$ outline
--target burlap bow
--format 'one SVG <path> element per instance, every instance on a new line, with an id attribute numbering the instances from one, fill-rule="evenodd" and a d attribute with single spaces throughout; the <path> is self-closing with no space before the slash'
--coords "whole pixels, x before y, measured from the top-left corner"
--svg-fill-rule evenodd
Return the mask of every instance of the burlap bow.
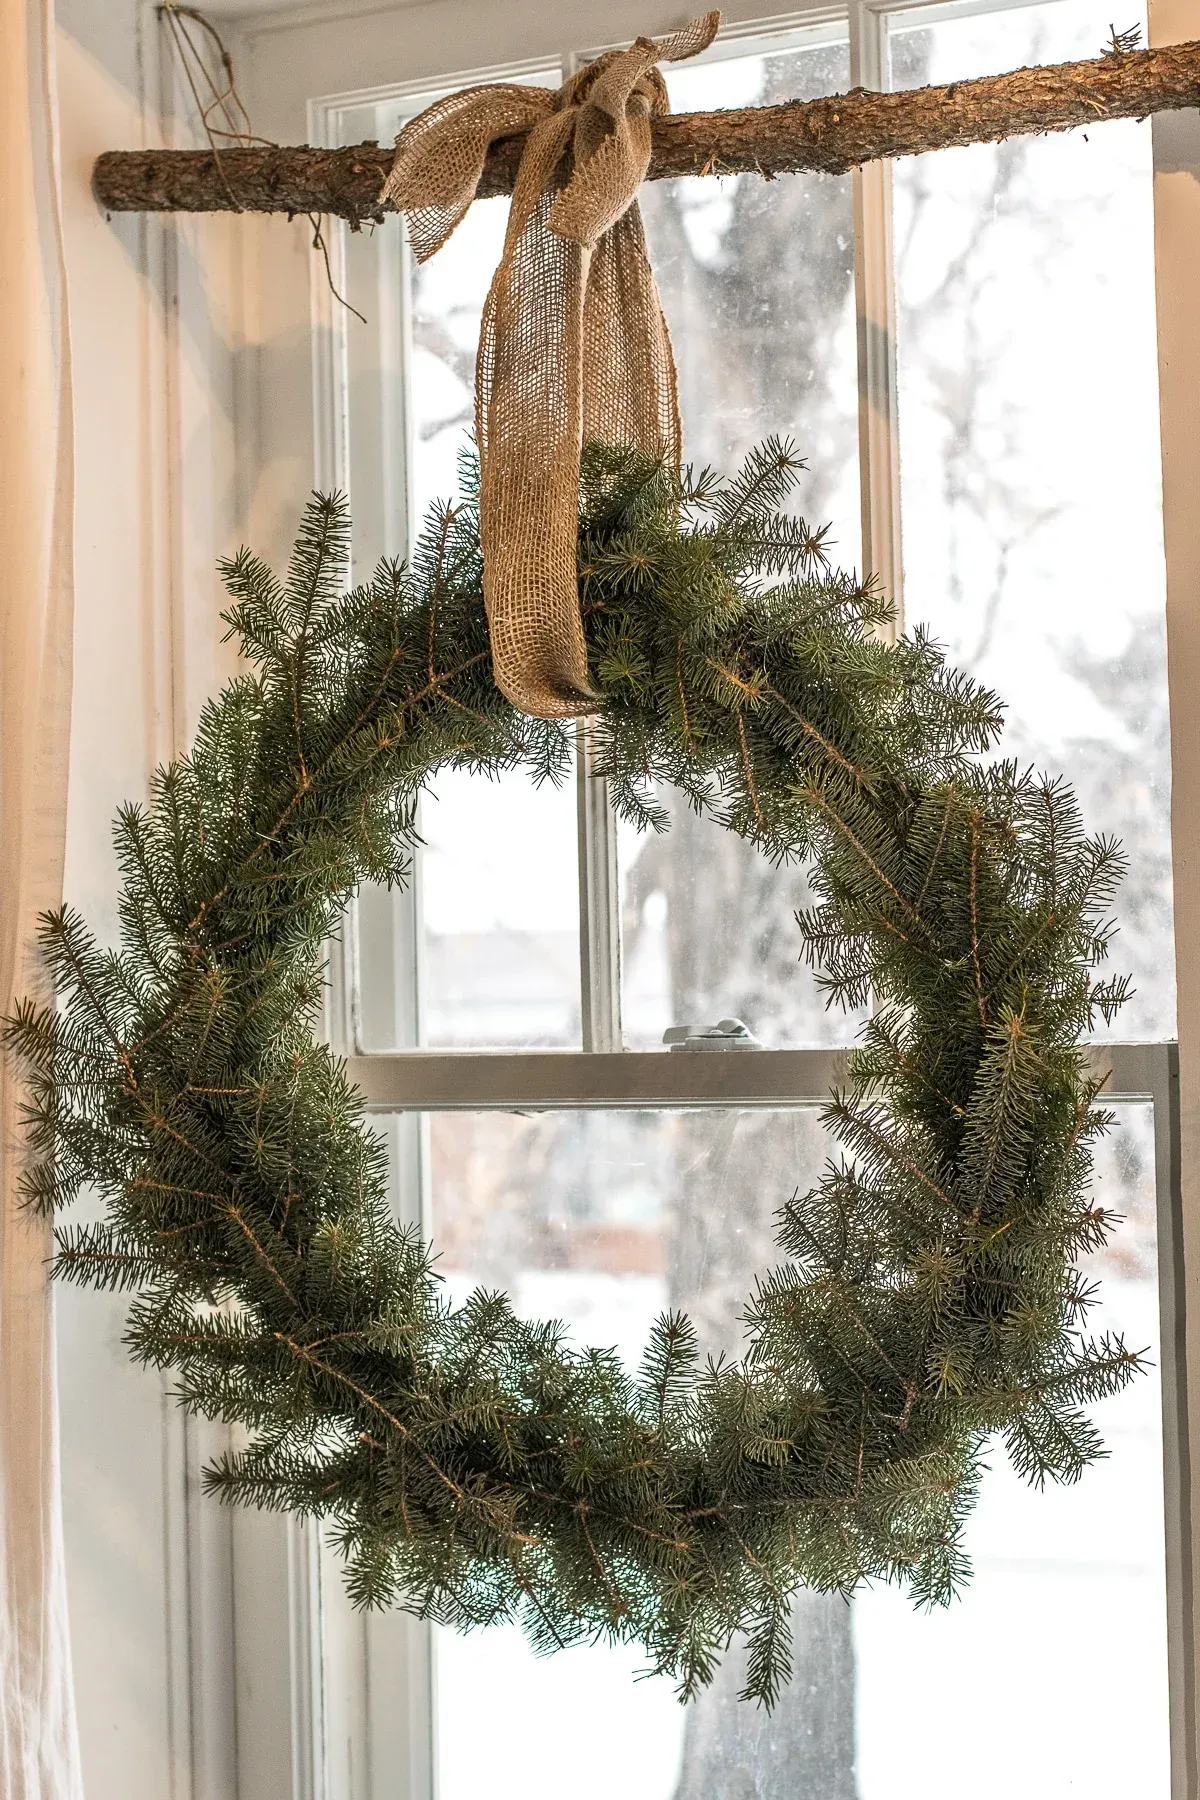
<path id="1" fill-rule="evenodd" d="M 519 709 L 542 718 L 567 718 L 596 710 L 578 601 L 576 557 L 580 448 L 585 438 L 631 445 L 679 463 L 680 449 L 677 379 L 668 330 L 651 270 L 636 195 L 650 162 L 652 118 L 670 111 L 659 62 L 688 59 L 711 44 L 721 19 L 715 11 L 668 38 L 606 53 L 556 90 L 501 84 L 467 89 L 433 104 L 401 132 L 384 196 L 405 214 L 416 259 L 430 258 L 467 214 L 493 141 L 528 131 L 512 198 L 504 250 L 484 308 L 476 374 L 476 429 L 481 465 L 481 523 L 485 594 L 496 684 Z"/>

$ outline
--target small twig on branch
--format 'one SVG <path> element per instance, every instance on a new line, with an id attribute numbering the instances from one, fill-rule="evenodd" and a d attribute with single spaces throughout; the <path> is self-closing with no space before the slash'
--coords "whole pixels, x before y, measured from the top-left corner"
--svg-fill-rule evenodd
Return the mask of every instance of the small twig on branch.
<path id="1" fill-rule="evenodd" d="M 225 159 L 231 147 L 278 151 L 278 144 L 255 133 L 250 117 L 237 89 L 232 57 L 217 27 L 198 9 L 177 5 L 175 0 L 164 0 L 157 10 L 169 33 L 200 122 L 209 143 L 212 163 L 228 200 L 229 210 L 246 211 L 226 174 Z M 307 215 L 313 231 L 312 247 L 322 255 L 327 284 L 335 300 L 366 324 L 365 316 L 340 293 L 335 283 L 321 213 L 308 210 Z M 191 30 L 192 23 L 200 28 L 219 64 L 223 85 L 217 83 Z"/>
<path id="2" fill-rule="evenodd" d="M 766 178 L 807 170 L 839 175 L 870 161 L 1200 106 L 1200 41 L 1146 51 L 1112 50 L 1095 60 L 1021 70 L 994 77 L 885 94 L 861 90 L 807 102 L 707 113 L 677 114 L 655 121 L 649 179 L 754 171 Z M 107 151 L 96 162 L 93 184 L 98 202 L 109 211 L 313 213 L 339 215 L 355 226 L 391 211 L 378 198 L 392 162 L 392 150 L 370 143 L 336 150 L 302 147 L 221 149 L 219 161 L 210 151 Z M 478 190 L 479 198 L 510 192 L 524 141 L 519 135 L 494 147 Z"/>

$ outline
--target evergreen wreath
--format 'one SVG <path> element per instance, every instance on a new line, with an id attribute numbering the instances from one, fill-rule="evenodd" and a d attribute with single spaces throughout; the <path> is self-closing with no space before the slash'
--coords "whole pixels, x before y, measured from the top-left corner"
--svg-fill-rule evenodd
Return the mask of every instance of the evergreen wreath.
<path id="1" fill-rule="evenodd" d="M 356 1602 L 399 1606 L 461 1628 L 517 1618 L 542 1649 L 595 1638 L 636 1641 L 692 1695 L 737 1631 L 749 1638 L 748 1694 L 770 1703 L 789 1674 L 789 1600 L 800 1584 L 847 1593 L 866 1578 L 905 1581 L 918 1602 L 947 1601 L 967 1572 L 960 1542 L 988 1439 L 1000 1434 L 1025 1477 L 1073 1481 L 1102 1448 L 1082 1408 L 1126 1384 L 1141 1360 L 1118 1340 L 1084 1335 L 1090 1290 L 1072 1262 L 1103 1242 L 1112 1217 L 1089 1201 L 1090 1145 L 1105 1124 L 1079 1042 L 1097 1013 L 1110 1016 L 1126 989 L 1097 979 L 1121 857 L 1113 841 L 1085 837 L 1070 790 L 986 757 L 1002 722 L 996 697 L 952 669 L 921 632 L 884 643 L 890 608 L 872 587 L 829 569 L 821 535 L 780 510 L 801 466 L 789 445 L 768 442 L 734 480 L 674 475 L 630 453 L 590 447 L 583 464 L 578 576 L 606 771 L 622 814 L 660 826 L 651 784 L 665 781 L 775 859 L 809 861 L 819 903 L 798 919 L 804 951 L 832 1001 L 875 1008 L 827 1116 L 843 1155 L 780 1214 L 780 1259 L 749 1299 L 744 1358 L 700 1367 L 686 1317 L 662 1317 L 635 1375 L 610 1350 L 571 1347 L 559 1325 L 518 1320 L 503 1295 L 481 1291 L 452 1311 L 424 1245 L 389 1214 L 384 1154 L 340 1060 L 315 1038 L 327 942 L 359 881 L 403 881 L 420 787 L 441 766 L 563 777 L 571 748 L 564 727 L 518 715 L 491 683 L 475 499 L 435 513 L 410 568 L 390 562 L 345 596 L 349 522 L 341 499 L 313 497 L 283 583 L 246 550 L 221 568 L 233 605 L 224 618 L 253 667 L 205 708 L 191 756 L 156 773 L 149 807 L 119 814 L 121 949 L 108 952 L 69 909 L 43 922 L 58 1009 L 26 1003 L 6 1028 L 30 1079 L 28 1201 L 58 1211 L 89 1183 L 107 1200 L 105 1222 L 57 1229 L 57 1274 L 134 1293 L 126 1341 L 136 1359 L 176 1372 L 183 1405 L 249 1429 L 248 1446 L 207 1470 L 208 1487 L 226 1498 L 326 1518 L 340 1542 Z"/>

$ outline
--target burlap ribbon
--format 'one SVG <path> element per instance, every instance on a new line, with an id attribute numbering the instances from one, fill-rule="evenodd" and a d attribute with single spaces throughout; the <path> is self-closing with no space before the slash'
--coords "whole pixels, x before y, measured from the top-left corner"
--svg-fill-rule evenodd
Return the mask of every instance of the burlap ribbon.
<path id="1" fill-rule="evenodd" d="M 595 711 L 578 598 L 576 555 L 580 449 L 585 438 L 631 445 L 678 463 L 680 451 L 677 381 L 669 334 L 648 258 L 636 195 L 651 158 L 651 119 L 669 112 L 665 83 L 656 64 L 691 57 L 713 42 L 721 14 L 712 12 L 674 35 L 606 53 L 555 90 L 502 84 L 465 89 L 436 103 L 404 127 L 384 194 L 406 216 L 414 255 L 423 262 L 445 242 L 470 207 L 493 141 L 528 131 L 512 198 L 503 254 L 484 308 L 476 374 L 476 429 L 481 465 L 481 522 L 485 594 L 496 683 L 516 706 L 535 717 L 564 718 Z"/>

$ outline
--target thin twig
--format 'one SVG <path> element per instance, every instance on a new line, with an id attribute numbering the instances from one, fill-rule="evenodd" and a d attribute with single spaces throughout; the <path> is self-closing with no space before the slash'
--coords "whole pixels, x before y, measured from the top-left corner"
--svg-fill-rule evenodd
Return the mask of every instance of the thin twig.
<path id="1" fill-rule="evenodd" d="M 167 25 L 183 73 L 210 147 L 213 161 L 231 209 L 238 212 L 250 210 L 239 201 L 229 178 L 223 148 L 280 150 L 278 143 L 254 133 L 249 115 L 236 87 L 232 56 L 215 25 L 196 8 L 178 6 L 173 0 L 164 0 L 157 10 Z M 341 294 L 334 281 L 329 250 L 319 211 L 303 210 L 313 229 L 312 247 L 321 253 L 329 291 L 337 302 L 366 324 L 366 317 Z M 226 81 L 224 87 L 217 86 L 202 52 L 188 30 L 188 20 L 198 25 L 206 34 L 219 61 Z M 199 80 L 207 89 L 211 98 L 205 103 L 197 86 Z M 213 123 L 215 114 L 225 119 L 224 126 Z"/>

